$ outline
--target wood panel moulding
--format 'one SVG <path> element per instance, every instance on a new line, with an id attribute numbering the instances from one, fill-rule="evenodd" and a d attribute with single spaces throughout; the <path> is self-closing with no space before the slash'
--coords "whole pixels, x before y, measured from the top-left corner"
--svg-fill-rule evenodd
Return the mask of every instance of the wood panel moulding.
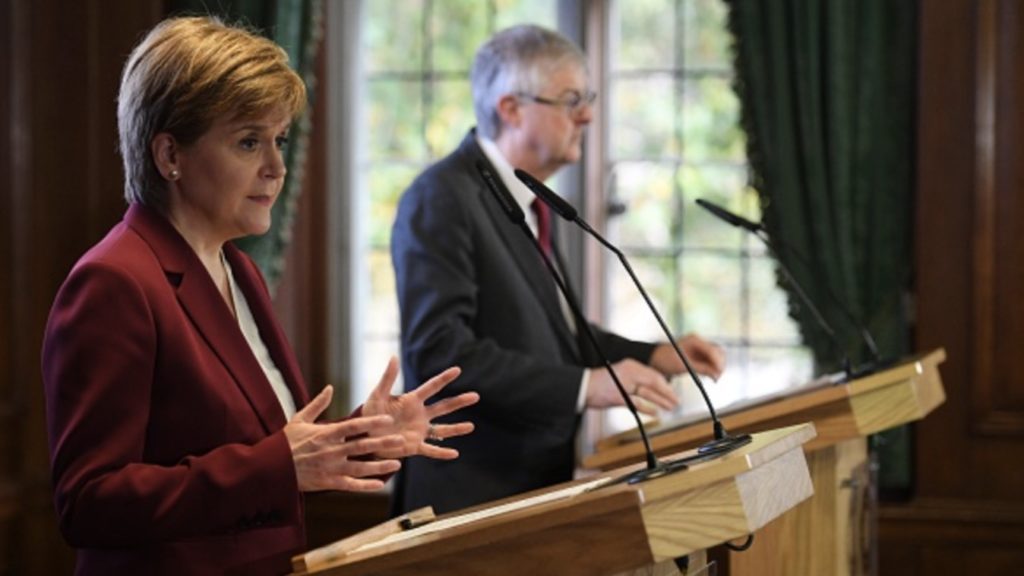
<path id="1" fill-rule="evenodd" d="M 881 534 L 884 540 L 902 545 L 939 546 L 977 546 L 988 548 L 999 546 L 1015 547 L 1024 566 L 1024 503 L 1003 501 L 984 501 L 973 499 L 949 498 L 923 498 L 906 505 L 889 504 L 880 508 Z"/>
<path id="2" fill-rule="evenodd" d="M 1024 204 L 1018 200 L 1024 186 L 1024 168 L 1019 161 L 1024 133 L 1024 117 L 1019 100 L 1024 93 L 1024 59 L 1017 55 L 1020 31 L 1024 25 L 1024 11 L 1013 1 L 986 0 L 977 4 L 976 46 L 975 157 L 975 182 L 973 230 L 973 379 L 971 383 L 972 431 L 982 435 L 1024 436 L 1024 376 L 1016 366 L 1015 348 L 1024 338 L 1024 305 L 1019 296 L 1024 289 L 1024 229 L 1019 224 L 1024 218 Z"/>

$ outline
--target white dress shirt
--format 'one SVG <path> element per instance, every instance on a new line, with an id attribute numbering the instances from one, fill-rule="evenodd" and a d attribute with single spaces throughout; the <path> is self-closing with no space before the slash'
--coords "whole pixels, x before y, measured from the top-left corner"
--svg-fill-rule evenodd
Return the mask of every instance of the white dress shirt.
<path id="1" fill-rule="evenodd" d="M 523 212 L 527 223 L 536 238 L 538 234 L 536 215 L 530 206 L 536 197 L 532 191 L 515 176 L 514 169 L 505 158 L 495 142 L 481 136 L 477 133 L 475 137 L 477 142 L 490 162 L 498 173 L 499 177 Z M 557 291 L 563 316 L 571 332 L 576 335 L 577 328 L 574 316 L 561 290 Z M 578 412 L 582 412 L 585 407 L 586 393 L 590 378 L 590 369 L 584 369 L 581 381 L 576 407 Z"/>
<path id="2" fill-rule="evenodd" d="M 238 322 L 242 332 L 260 366 L 268 379 L 277 398 L 284 412 L 286 419 L 290 421 L 296 412 L 295 401 L 282 376 L 260 335 L 254 318 L 243 293 L 236 284 L 231 268 L 222 252 L 221 259 L 226 271 L 232 297 L 235 307 Z"/>

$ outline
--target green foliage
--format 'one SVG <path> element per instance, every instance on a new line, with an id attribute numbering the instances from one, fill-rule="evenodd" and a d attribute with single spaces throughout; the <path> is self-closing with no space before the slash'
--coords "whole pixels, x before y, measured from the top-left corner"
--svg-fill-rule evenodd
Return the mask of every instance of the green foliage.
<path id="1" fill-rule="evenodd" d="M 374 0 L 367 3 L 363 52 L 365 61 L 368 164 L 363 166 L 364 181 L 369 189 L 360 193 L 370 197 L 369 245 L 379 250 L 387 247 L 398 198 L 419 171 L 455 148 L 475 122 L 468 77 L 473 55 L 478 47 L 497 29 L 524 22 L 553 26 L 555 20 L 554 3 L 547 0 L 433 0 Z M 385 278 L 374 288 L 393 295 L 393 285 Z"/>
<path id="2" fill-rule="evenodd" d="M 732 73 L 731 35 L 727 31 L 728 10 L 723 0 L 687 0 L 682 3 L 684 34 L 683 46 L 684 52 L 683 61 L 695 69 L 713 70 Z"/>
<path id="3" fill-rule="evenodd" d="M 423 117 L 423 86 L 419 81 L 387 78 L 371 79 L 367 86 L 367 101 L 364 107 L 367 112 L 367 137 L 370 163 L 399 160 L 410 162 L 425 162 L 427 158 L 425 142 L 422 137 Z"/>
<path id="4" fill-rule="evenodd" d="M 431 44 L 428 48 L 431 52 L 431 68 L 435 71 L 450 71 L 460 73 L 467 72 L 470 68 L 475 51 L 487 38 L 490 34 L 488 27 L 488 3 L 477 0 L 434 0 L 431 18 Z"/>
<path id="5" fill-rule="evenodd" d="M 700 164 L 686 163 L 677 173 L 678 186 L 682 193 L 679 221 L 684 245 L 697 249 L 714 249 L 738 252 L 748 245 L 749 236 L 739 229 L 725 225 L 717 219 L 712 217 L 695 203 L 696 199 L 702 198 L 722 206 L 733 212 L 747 216 L 756 221 L 759 216 L 754 199 L 754 192 L 746 187 L 746 171 L 744 167 L 733 164 L 704 163 Z"/>
<path id="6" fill-rule="evenodd" d="M 676 7 L 674 2 L 662 0 L 631 0 L 627 2 L 614 2 L 613 25 L 618 40 L 612 47 L 613 68 L 617 70 L 660 69 L 674 68 L 677 64 L 674 56 L 678 36 L 675 21 Z"/>
<path id="7" fill-rule="evenodd" d="M 421 72 L 424 68 L 425 55 L 422 49 L 424 44 L 424 0 L 373 0 L 364 3 L 366 9 L 362 53 L 365 59 L 363 68 L 371 75 L 382 72 Z M 377 101 L 371 96 L 368 100 L 372 103 Z"/>
<path id="8" fill-rule="evenodd" d="M 429 86 L 432 92 L 431 112 L 428 116 L 425 128 L 426 145 L 431 159 L 437 159 L 453 150 L 475 123 L 470 85 L 466 80 L 454 80 L 438 81 Z"/>
<path id="9" fill-rule="evenodd" d="M 682 140 L 685 144 L 685 157 L 692 162 L 710 161 L 717 162 L 731 162 L 738 165 L 746 162 L 745 146 L 746 142 L 740 123 L 739 101 L 731 87 L 731 76 L 703 76 L 683 83 Z"/>
<path id="10" fill-rule="evenodd" d="M 378 168 L 369 172 L 367 182 L 369 190 L 370 204 L 370 217 L 368 229 L 368 245 L 375 249 L 386 249 L 389 244 L 390 232 L 393 223 L 398 200 L 404 190 L 423 167 L 422 165 L 395 162 L 378 164 Z"/>

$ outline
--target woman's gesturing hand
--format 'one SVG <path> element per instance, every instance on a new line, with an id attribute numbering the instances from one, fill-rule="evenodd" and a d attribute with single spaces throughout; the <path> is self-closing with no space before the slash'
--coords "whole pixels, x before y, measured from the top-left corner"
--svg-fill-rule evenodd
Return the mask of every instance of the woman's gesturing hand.
<path id="1" fill-rule="evenodd" d="M 453 437 L 471 433 L 475 427 L 470 421 L 451 424 L 432 424 L 431 420 L 454 412 L 480 401 L 477 392 L 467 392 L 426 405 L 426 402 L 459 376 L 461 370 L 457 367 L 451 367 L 421 385 L 414 390 L 400 396 L 391 395 L 391 389 L 398 373 L 397 359 L 392 356 L 383 375 L 364 405 L 362 413 L 366 416 L 389 416 L 392 421 L 391 425 L 374 429 L 370 435 L 383 438 L 398 434 L 403 442 L 397 446 L 390 445 L 374 453 L 380 458 L 398 458 L 416 455 L 447 460 L 459 457 L 457 450 L 440 446 L 427 440 L 438 442 Z"/>
<path id="2" fill-rule="evenodd" d="M 400 463 L 394 459 L 356 459 L 356 457 L 392 452 L 402 446 L 405 440 L 401 435 L 387 432 L 394 428 L 394 419 L 388 415 L 375 415 L 352 418 L 338 422 L 318 424 L 314 422 L 330 403 L 334 389 L 328 385 L 306 406 L 295 414 L 284 429 L 292 453 L 300 491 L 336 490 L 357 491 L 372 491 L 383 487 L 383 480 L 372 477 L 389 475 L 400 469 Z"/>

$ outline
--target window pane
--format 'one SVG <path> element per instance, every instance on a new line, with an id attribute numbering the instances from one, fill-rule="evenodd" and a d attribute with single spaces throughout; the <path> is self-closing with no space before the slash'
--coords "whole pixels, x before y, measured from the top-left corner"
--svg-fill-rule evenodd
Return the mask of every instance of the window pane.
<path id="1" fill-rule="evenodd" d="M 735 256 L 687 252 L 679 265 L 682 272 L 678 290 L 682 297 L 682 309 L 686 332 L 697 332 L 710 339 L 740 339 L 745 336 L 743 316 L 745 302 L 742 291 L 743 271 L 742 260 Z"/>
<path id="2" fill-rule="evenodd" d="M 611 137 L 612 155 L 614 159 L 675 156 L 679 154 L 676 129 L 677 105 L 675 94 L 676 84 L 670 75 L 659 74 L 637 79 L 626 78 L 615 80 L 613 89 Z"/>
<path id="3" fill-rule="evenodd" d="M 469 71 L 476 48 L 488 38 L 487 19 L 488 3 L 477 0 L 434 0 L 431 21 L 432 39 L 433 69 L 440 71 Z"/>
<path id="4" fill-rule="evenodd" d="M 382 80 L 369 81 L 369 91 L 367 136 L 370 147 L 370 160 L 393 159 L 414 159 L 423 161 L 427 158 L 425 146 L 420 132 L 422 124 L 421 84 L 417 82 Z"/>
<path id="5" fill-rule="evenodd" d="M 758 376 L 757 383 L 750 383 L 749 395 L 764 395 L 793 386 L 809 382 L 813 376 L 813 362 L 809 349 L 802 347 L 761 347 L 751 349 L 751 371 Z"/>
<path id="6" fill-rule="evenodd" d="M 679 172 L 680 186 L 682 191 L 683 235 L 685 245 L 696 248 L 720 248 L 734 250 L 740 249 L 747 233 L 721 220 L 695 203 L 697 199 L 704 199 L 738 214 L 744 215 L 745 195 L 752 192 L 745 187 L 746 177 L 746 169 L 735 165 L 712 164 L 695 165 L 686 163 Z"/>
<path id="7" fill-rule="evenodd" d="M 794 322 L 788 317 L 786 295 L 775 285 L 772 264 L 762 243 L 751 235 L 721 221 L 694 203 L 702 197 L 755 222 L 761 220 L 757 194 L 749 187 L 745 137 L 740 126 L 740 106 L 732 88 L 733 74 L 727 3 L 720 0 L 619 0 L 610 2 L 609 23 L 611 52 L 609 80 L 602 90 L 609 94 L 610 124 L 608 132 L 609 195 L 628 206 L 625 214 L 609 219 L 609 231 L 634 262 L 640 259 L 670 325 L 681 333 L 693 331 L 725 347 L 728 367 L 716 389 L 730 398 L 715 398 L 719 404 L 746 396 L 748 383 L 784 373 L 803 380 L 810 375 L 807 351 L 801 347 Z M 608 272 L 610 329 L 637 332 L 633 335 L 648 338 L 661 336 L 643 323 L 640 299 L 626 282 Z M 605 264 L 609 270 L 619 268 L 615 257 L 609 256 Z"/>
<path id="8" fill-rule="evenodd" d="M 556 3 L 549 0 L 495 0 L 496 15 L 495 30 L 499 30 L 513 25 L 525 23 L 532 23 L 551 28 L 556 28 Z"/>
<path id="9" fill-rule="evenodd" d="M 366 20 L 371 24 L 364 28 L 366 50 L 363 51 L 366 69 L 370 73 L 383 70 L 392 71 L 417 72 L 423 69 L 423 0 L 374 0 L 366 3 Z"/>
<path id="10" fill-rule="evenodd" d="M 727 71 L 732 70 L 731 37 L 727 32 L 728 6 L 723 0 L 684 0 L 683 5 L 685 27 L 682 44 L 684 48 L 683 61 L 691 68 L 713 69 Z"/>
<path id="11" fill-rule="evenodd" d="M 753 258 L 750 263 L 751 299 L 751 331 L 761 339 L 795 345 L 801 341 L 795 322 L 789 317 L 786 294 L 777 286 L 774 261 L 767 258 Z"/>
<path id="12" fill-rule="evenodd" d="M 691 162 L 708 161 L 745 162 L 745 138 L 740 125 L 740 114 L 739 101 L 731 87 L 729 78 L 708 76 L 692 79 L 684 83 L 684 103 L 682 135 L 686 157 Z"/>
<path id="13" fill-rule="evenodd" d="M 419 165 L 397 164 L 381 164 L 369 172 L 366 179 L 369 190 L 370 201 L 369 206 L 370 216 L 367 231 L 369 236 L 368 245 L 373 248 L 385 248 L 389 245 L 391 228 L 393 223 L 398 200 L 401 194 L 409 185 L 421 168 Z"/>
<path id="14" fill-rule="evenodd" d="M 363 403 L 370 392 L 382 376 L 390 358 L 399 354 L 397 335 L 389 335 L 385 337 L 377 337 L 369 335 L 363 339 L 364 369 L 365 374 L 359 376 L 359 380 L 353 384 L 353 390 L 359 391 L 353 394 L 353 405 L 358 405 Z M 392 393 L 397 394 L 403 393 L 403 380 L 400 362 L 399 371 L 392 389 Z"/>
<path id="15" fill-rule="evenodd" d="M 617 42 L 613 44 L 614 66 L 619 70 L 662 68 L 674 67 L 672 48 L 675 44 L 674 7 L 672 3 L 661 0 L 631 0 L 627 2 L 617 2 L 613 17 L 613 28 L 617 34 Z"/>
<path id="16" fill-rule="evenodd" d="M 437 159 L 453 151 L 476 123 L 472 105 L 471 89 L 468 82 L 452 80 L 433 83 L 432 91 L 433 97 L 425 135 L 431 159 Z"/>
<path id="17" fill-rule="evenodd" d="M 638 162 L 624 162 L 616 165 L 612 186 L 612 195 L 627 207 L 626 213 L 609 221 L 610 235 L 622 248 L 666 247 L 674 244 L 672 236 L 674 228 L 672 207 L 675 203 L 673 189 L 675 166 L 670 164 L 662 164 Z"/>
<path id="18" fill-rule="evenodd" d="M 367 258 L 368 273 L 370 281 L 368 320 L 366 334 L 378 338 L 384 337 L 397 338 L 399 331 L 399 321 L 394 274 L 388 249 L 372 249 Z"/>
<path id="19" fill-rule="evenodd" d="M 606 270 L 610 313 L 610 326 L 614 327 L 615 332 L 629 338 L 651 341 L 664 341 L 664 336 L 657 322 L 637 289 L 617 259 L 611 259 Z M 634 255 L 628 258 L 637 277 L 649 294 L 656 307 L 671 329 L 680 328 L 675 320 L 677 315 L 670 305 L 676 300 L 673 292 L 675 284 L 675 259 L 666 257 L 642 257 Z"/>

